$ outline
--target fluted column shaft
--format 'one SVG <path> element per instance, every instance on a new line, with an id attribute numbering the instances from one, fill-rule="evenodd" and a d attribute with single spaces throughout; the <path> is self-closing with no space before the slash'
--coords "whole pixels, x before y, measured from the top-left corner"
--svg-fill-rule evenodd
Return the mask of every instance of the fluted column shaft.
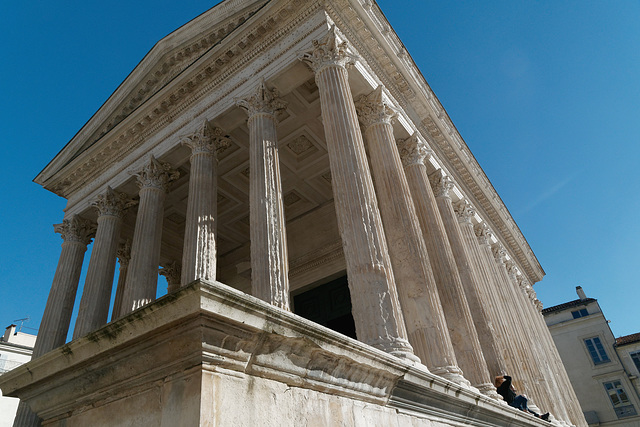
<path id="1" fill-rule="evenodd" d="M 93 229 L 89 222 L 76 215 L 60 224 L 54 226 L 56 231 L 62 235 L 63 241 L 61 253 L 39 330 L 32 358 L 34 359 L 65 343 L 69 327 L 84 257 Z"/>
<path id="2" fill-rule="evenodd" d="M 126 194 L 116 193 L 108 186 L 107 192 L 99 197 L 93 205 L 98 210 L 97 229 L 80 305 L 73 336 L 74 340 L 105 325 L 107 321 L 116 262 L 116 254 L 124 209 L 130 205 Z"/>
<path id="3" fill-rule="evenodd" d="M 505 256 L 506 252 L 500 243 L 494 243 L 492 249 L 496 268 L 503 295 L 510 306 L 510 311 L 516 320 L 520 330 L 518 337 L 526 353 L 521 356 L 526 362 L 526 373 L 531 378 L 527 392 L 536 404 L 541 408 L 552 413 L 562 419 L 568 418 L 564 409 L 557 405 L 558 399 L 554 397 L 562 392 L 556 388 L 552 378 L 547 381 L 549 370 L 546 366 L 546 354 L 541 348 L 540 338 L 533 327 L 531 319 L 528 314 L 523 296 L 510 279 L 505 266 Z"/>
<path id="4" fill-rule="evenodd" d="M 541 342 L 547 357 L 553 379 L 557 383 L 556 387 L 562 391 L 560 398 L 556 405 L 564 407 L 568 416 L 568 421 L 577 426 L 587 426 L 582 410 L 579 405 L 577 397 L 567 374 L 549 330 L 540 311 L 541 309 L 541 303 L 537 300 L 534 289 L 526 282 L 517 281 L 528 303 L 526 306 L 531 314 L 535 326 L 541 338 Z M 518 279 L 522 279 L 519 275 Z"/>
<path id="5" fill-rule="evenodd" d="M 469 256 L 469 260 L 478 280 L 480 303 L 486 308 L 485 312 L 494 328 L 494 336 L 497 348 L 506 364 L 506 373 L 513 376 L 516 387 L 522 386 L 521 378 L 517 375 L 522 369 L 517 364 L 514 349 L 508 338 L 513 331 L 508 331 L 503 320 L 505 316 L 504 310 L 500 302 L 500 294 L 495 292 L 493 282 L 494 278 L 479 244 L 470 219 L 475 212 L 468 209 L 468 205 L 464 208 L 458 205 L 456 211 L 464 245 Z M 496 376 L 502 372 L 491 372 Z"/>
<path id="6" fill-rule="evenodd" d="M 534 388 L 535 379 L 532 373 L 532 367 L 530 351 L 523 341 L 523 334 L 519 327 L 517 307 L 514 307 L 511 297 L 507 289 L 505 289 L 491 249 L 488 236 L 480 236 L 475 239 L 480 248 L 481 258 L 490 277 L 488 295 L 492 295 L 493 304 L 500 318 L 501 334 L 507 362 L 510 366 L 509 373 L 513 378 L 514 387 L 521 393 L 537 396 L 537 392 Z"/>
<path id="7" fill-rule="evenodd" d="M 170 170 L 170 165 L 161 163 L 151 156 L 150 162 L 146 165 L 138 176 L 139 192 L 140 199 L 132 244 L 130 265 L 128 270 L 123 301 L 122 314 L 125 315 L 154 300 L 156 295 L 159 262 L 161 246 L 162 228 L 164 212 L 163 206 L 170 179 L 177 177 L 177 173 Z"/>
<path id="8" fill-rule="evenodd" d="M 458 365 L 438 293 L 429 258 L 400 158 L 395 143 L 391 121 L 392 113 L 382 100 L 382 85 L 374 93 L 359 99 L 356 105 L 360 120 L 365 128 L 365 136 L 369 146 L 370 161 L 375 183 L 376 192 L 402 311 L 404 316 L 409 340 L 416 354 L 431 371 L 457 382 L 466 382 Z"/>
<path id="9" fill-rule="evenodd" d="M 367 162 L 362 136 L 348 82 L 347 63 L 352 59 L 346 51 L 346 44 L 338 41 L 333 27 L 324 39 L 314 42 L 315 49 L 302 57 L 314 70 L 319 91 L 324 129 L 331 169 L 334 198 L 338 223 L 343 242 L 356 331 L 359 340 L 395 355 L 416 360 L 412 348 L 408 341 L 386 243 L 380 215 Z"/>
<path id="10" fill-rule="evenodd" d="M 451 249 L 456 262 L 468 304 L 472 315 L 479 340 L 487 366 L 490 380 L 494 376 L 507 374 L 507 369 L 505 361 L 499 348 L 493 323 L 487 311 L 490 308 L 483 304 L 481 297 L 483 290 L 467 251 L 459 224 L 453 208 L 451 198 L 443 195 L 435 198 Z"/>
<path id="11" fill-rule="evenodd" d="M 118 250 L 116 254 L 120 264 L 118 280 L 112 313 L 111 320 L 115 320 L 121 317 L 124 292 L 130 257 L 131 247 L 131 243 L 128 239 Z"/>
<path id="12" fill-rule="evenodd" d="M 189 193 L 186 217 L 181 276 L 180 283 L 185 286 L 198 278 L 212 281 L 216 280 L 216 267 L 217 263 L 216 242 L 217 192 L 217 173 L 216 142 L 222 139 L 222 131 L 218 128 L 213 128 L 205 121 L 202 127 L 195 133 L 184 138 L 182 143 L 189 146 L 192 150 L 190 161 Z"/>
<path id="13" fill-rule="evenodd" d="M 516 276 L 515 265 L 512 260 L 496 259 L 501 272 L 507 280 L 516 301 L 519 305 L 523 318 L 527 326 L 525 334 L 528 338 L 538 365 L 540 379 L 538 384 L 545 400 L 539 403 L 546 405 L 546 410 L 552 413 L 557 417 L 564 420 L 570 420 L 567 404 L 564 400 L 569 391 L 564 392 L 560 382 L 560 374 L 555 369 L 551 360 L 551 350 L 546 344 L 544 334 L 538 327 L 536 314 L 529 298 L 523 291 L 517 281 Z M 495 250 L 499 252 L 501 248 L 497 243 Z"/>
<path id="14" fill-rule="evenodd" d="M 63 242 L 59 260 L 41 322 L 31 359 L 35 359 L 65 343 L 69 327 L 84 257 L 93 229 L 89 222 L 79 216 L 75 215 L 69 219 L 65 219 L 63 223 L 54 225 L 54 230 L 61 235 Z M 41 425 L 41 421 L 25 402 L 20 401 L 13 426 L 18 427 L 36 427 Z"/>
<path id="15" fill-rule="evenodd" d="M 286 104 L 278 96 L 277 91 L 268 89 L 263 80 L 252 96 L 238 103 L 248 113 L 250 170 L 250 226 L 251 248 L 251 273 L 252 295 L 286 310 L 290 310 L 289 299 L 288 260 L 286 233 L 286 225 L 282 197 L 282 192 L 275 113 L 285 108 Z"/>
<path id="16" fill-rule="evenodd" d="M 497 393 L 491 379 L 474 324 L 463 286 L 437 205 L 436 200 L 424 163 L 410 162 L 405 169 L 415 203 L 433 270 L 449 331 L 459 364 L 472 384 L 483 392 L 496 397 Z M 452 184 L 444 182 L 444 176 L 436 185 L 440 196 L 447 197 Z"/>
<path id="17" fill-rule="evenodd" d="M 471 315 L 457 269 L 436 204 L 434 196 L 424 163 L 428 150 L 419 136 L 416 134 L 402 142 L 401 150 L 404 169 L 415 207 L 431 265 L 448 330 L 458 363 L 469 382 L 484 393 L 496 397 L 497 393 L 491 381 Z"/>

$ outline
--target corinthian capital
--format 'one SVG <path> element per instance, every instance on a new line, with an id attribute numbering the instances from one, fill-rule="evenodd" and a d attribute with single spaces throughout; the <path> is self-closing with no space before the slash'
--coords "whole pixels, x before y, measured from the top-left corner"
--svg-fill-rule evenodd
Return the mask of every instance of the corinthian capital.
<path id="1" fill-rule="evenodd" d="M 62 224 L 54 224 L 54 231 L 60 234 L 64 242 L 74 242 L 81 243 L 85 245 L 89 244 L 95 232 L 95 228 L 91 222 L 77 215 L 73 215 L 70 219 L 64 219 Z"/>
<path id="2" fill-rule="evenodd" d="M 168 292 L 171 292 L 176 289 L 180 287 L 180 282 L 182 266 L 176 260 L 171 263 L 163 266 L 159 269 L 159 275 L 163 276 L 166 278 L 168 286 Z"/>
<path id="3" fill-rule="evenodd" d="M 368 95 L 363 95 L 359 97 L 355 104 L 359 120 L 365 128 L 375 124 L 383 123 L 384 124 L 391 124 L 393 119 L 397 114 L 394 110 L 383 97 L 383 86 L 379 85 L 377 89 L 376 89 Z"/>
<path id="4" fill-rule="evenodd" d="M 449 192 L 454 186 L 453 182 L 449 176 L 445 175 L 441 168 L 429 175 L 429 179 L 434 193 L 435 197 L 445 197 L 449 198 Z"/>
<path id="5" fill-rule="evenodd" d="M 197 131 L 191 134 L 182 137 L 180 141 L 182 145 L 188 146 L 192 151 L 192 155 L 203 153 L 214 155 L 218 151 L 226 149 L 229 145 L 230 141 L 228 137 L 222 129 L 212 126 L 206 119 Z"/>
<path id="6" fill-rule="evenodd" d="M 116 192 L 108 185 L 105 193 L 98 196 L 95 201 L 91 203 L 91 206 L 97 209 L 100 216 L 111 216 L 122 217 L 126 209 L 136 204 L 138 202 L 131 199 L 126 193 Z"/>
<path id="7" fill-rule="evenodd" d="M 457 215 L 459 223 L 466 223 L 471 224 L 471 218 L 475 216 L 476 212 L 475 208 L 465 199 L 461 199 L 452 203 L 452 205 L 454 210 Z"/>
<path id="8" fill-rule="evenodd" d="M 474 225 L 474 231 L 478 239 L 479 244 L 484 245 L 489 245 L 493 234 L 485 222 Z"/>
<path id="9" fill-rule="evenodd" d="M 253 95 L 244 99 L 236 101 L 236 105 L 246 110 L 249 118 L 260 113 L 264 114 L 275 115 L 275 113 L 286 108 L 287 103 L 279 97 L 277 89 L 269 89 L 266 85 L 263 79 L 262 79 Z"/>
<path id="10" fill-rule="evenodd" d="M 179 172 L 173 169 L 169 163 L 159 162 L 152 154 L 149 161 L 138 174 L 134 174 L 137 178 L 137 183 L 140 188 L 156 188 L 166 192 L 169 189 L 170 183 L 179 177 Z"/>
<path id="11" fill-rule="evenodd" d="M 125 268 L 128 266 L 131 256 L 131 241 L 127 240 L 124 244 L 121 244 L 117 250 L 116 255 L 120 263 L 121 268 Z"/>
<path id="12" fill-rule="evenodd" d="M 517 283 L 518 271 L 518 270 L 513 260 L 510 259 L 505 261 L 505 267 L 509 276 L 511 280 Z"/>
<path id="13" fill-rule="evenodd" d="M 354 64 L 357 56 L 347 52 L 348 43 L 346 41 L 340 42 L 337 36 L 335 25 L 332 25 L 327 34 L 322 39 L 312 41 L 313 49 L 301 55 L 299 59 L 308 64 L 313 71 L 317 74 L 324 68 L 331 65 L 345 67 Z"/>
<path id="14" fill-rule="evenodd" d="M 432 155 L 432 152 L 424 140 L 420 137 L 418 132 L 416 131 L 408 139 L 399 139 L 396 141 L 402 163 L 405 168 L 412 165 L 424 165 L 425 160 Z"/>
<path id="15" fill-rule="evenodd" d="M 507 254 L 506 250 L 503 245 L 499 242 L 497 242 L 493 244 L 492 243 L 491 248 L 496 262 L 504 264 L 507 260 L 506 259 L 506 254 Z"/>

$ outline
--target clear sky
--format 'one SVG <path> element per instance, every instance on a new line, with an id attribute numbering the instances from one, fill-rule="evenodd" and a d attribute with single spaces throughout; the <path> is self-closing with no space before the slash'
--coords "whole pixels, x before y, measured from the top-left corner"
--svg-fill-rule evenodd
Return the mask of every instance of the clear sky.
<path id="1" fill-rule="evenodd" d="M 546 307 L 576 299 L 575 286 L 582 285 L 588 296 L 598 298 L 616 336 L 639 332 L 640 224 L 640 169 L 640 1 L 615 1 L 418 1 L 380 0 L 381 7 L 515 219 L 548 275 L 534 287 Z M 0 328 L 29 315 L 26 327 L 38 328 L 60 252 L 61 237 L 53 232 L 52 224 L 61 222 L 66 201 L 31 182 L 34 177 L 74 135 L 124 79 L 156 41 L 218 2 L 199 0 L 138 0 L 105 2 L 67 1 L 3 2 L 0 6 L 0 125 L 5 179 L 0 195 L 3 230 L 0 248 Z"/>

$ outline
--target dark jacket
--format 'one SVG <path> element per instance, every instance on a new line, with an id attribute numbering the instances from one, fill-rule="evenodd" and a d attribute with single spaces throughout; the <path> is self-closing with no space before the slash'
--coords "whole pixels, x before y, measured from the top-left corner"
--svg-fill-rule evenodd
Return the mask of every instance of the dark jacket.
<path id="1" fill-rule="evenodd" d="M 512 380 L 510 376 L 505 375 L 504 377 L 505 381 L 497 388 L 497 393 L 501 395 L 508 404 L 512 403 L 516 397 L 516 393 L 511 389 Z"/>

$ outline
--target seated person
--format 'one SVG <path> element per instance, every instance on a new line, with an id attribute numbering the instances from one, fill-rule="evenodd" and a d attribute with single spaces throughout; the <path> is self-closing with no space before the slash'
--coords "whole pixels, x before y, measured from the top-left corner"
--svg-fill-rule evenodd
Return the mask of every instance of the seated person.
<path id="1" fill-rule="evenodd" d="M 539 414 L 529 409 L 527 405 L 528 399 L 522 395 L 516 395 L 514 388 L 512 386 L 512 378 L 507 375 L 495 377 L 495 385 L 497 388 L 497 393 L 502 396 L 508 405 L 521 410 L 532 414 L 536 417 L 540 418 L 544 420 L 548 420 L 549 416 L 548 412 L 542 415 Z"/>

